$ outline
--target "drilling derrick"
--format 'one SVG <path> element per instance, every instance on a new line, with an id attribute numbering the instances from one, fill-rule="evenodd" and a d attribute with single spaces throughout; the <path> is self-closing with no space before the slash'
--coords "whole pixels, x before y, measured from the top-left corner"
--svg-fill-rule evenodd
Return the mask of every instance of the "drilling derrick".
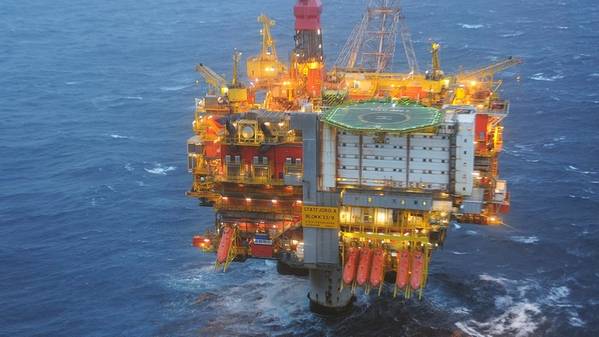
<path id="1" fill-rule="evenodd" d="M 297 89 L 299 98 L 303 96 L 311 99 L 312 103 L 319 105 L 325 70 L 324 66 L 323 45 L 320 17 L 322 10 L 322 5 L 320 0 L 299 0 L 294 7 L 295 25 L 295 47 L 291 54 L 292 74 L 298 85 Z"/>
<path id="2" fill-rule="evenodd" d="M 337 66 L 343 69 L 353 69 L 379 73 L 389 71 L 392 65 L 396 47 L 396 39 L 399 32 L 409 68 L 411 73 L 418 73 L 418 67 L 408 27 L 405 23 L 399 5 L 399 0 L 370 0 L 360 24 L 356 26 L 350 35 L 336 62 Z"/>

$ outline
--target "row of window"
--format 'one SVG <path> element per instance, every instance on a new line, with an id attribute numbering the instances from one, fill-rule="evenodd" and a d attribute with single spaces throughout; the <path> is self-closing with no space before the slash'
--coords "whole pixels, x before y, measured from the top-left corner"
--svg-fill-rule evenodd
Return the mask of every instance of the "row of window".
<path id="1" fill-rule="evenodd" d="M 381 156 L 373 155 L 366 155 L 362 156 L 363 159 L 372 160 L 390 160 L 403 161 L 404 159 L 405 158 L 401 157 Z M 449 160 L 444 159 L 422 158 L 422 162 L 439 163 L 445 163 Z M 339 157 L 337 158 L 342 159 L 346 158 L 349 159 L 357 159 L 360 157 L 357 155 L 350 155 L 342 154 L 337 156 Z M 415 157 L 411 157 L 409 161 L 414 162 Z"/>
<path id="2" fill-rule="evenodd" d="M 362 171 L 367 171 L 390 172 L 400 172 L 398 173 L 404 172 L 404 170 L 400 168 L 388 168 L 374 167 L 370 167 L 364 166 Z M 411 169 L 409 171 L 410 173 L 419 174 L 437 174 L 445 175 L 446 171 L 427 170 Z M 341 168 L 345 170 L 358 170 L 358 166 L 353 166 L 343 165 Z"/>
<path id="3" fill-rule="evenodd" d="M 442 147 L 422 146 L 424 147 L 416 146 L 410 146 L 410 150 L 432 150 L 447 151 L 447 147 Z M 386 147 L 384 145 L 376 144 L 373 147 L 372 144 L 363 144 L 363 148 L 384 148 Z M 355 143 L 341 143 L 342 148 L 343 147 L 359 147 L 359 145 Z M 395 145 L 394 144 L 393 149 L 404 149 L 405 147 L 406 146 L 399 145 Z"/>
<path id="4" fill-rule="evenodd" d="M 241 162 L 241 158 L 240 155 L 230 156 L 232 155 L 225 155 L 225 163 L 230 163 L 237 164 Z M 252 163 L 257 164 L 268 164 L 268 157 L 264 156 L 253 156 L 252 161 Z M 288 164 L 301 164 L 302 160 L 303 159 L 299 158 L 286 157 L 285 159 L 285 163 Z"/>

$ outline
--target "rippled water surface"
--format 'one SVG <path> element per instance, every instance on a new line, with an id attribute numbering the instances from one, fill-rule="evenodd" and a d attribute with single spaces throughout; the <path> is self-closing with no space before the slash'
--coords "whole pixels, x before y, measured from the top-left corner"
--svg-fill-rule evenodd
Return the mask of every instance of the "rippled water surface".
<path id="1" fill-rule="evenodd" d="M 288 53 L 293 42 L 292 1 L 87 0 L 79 1 L 4 0 L 0 6 L 0 295 L 0 336 L 146 336 L 307 335 L 374 336 L 599 336 L 599 266 L 599 85 L 599 4 L 594 0 L 402 1 L 422 67 L 429 63 L 429 38 L 442 43 L 442 65 L 448 71 L 482 66 L 509 55 L 521 56 L 527 64 L 504 73 L 504 95 L 512 100 L 511 116 L 506 120 L 505 147 L 500 170 L 511 186 L 512 208 L 505 227 L 453 225 L 444 248 L 435 254 L 424 301 L 403 301 L 382 297 L 359 297 L 354 315 L 329 321 L 308 313 L 306 279 L 277 275 L 271 261 L 255 261 L 233 265 L 226 274 L 212 272 L 213 256 L 204 256 L 190 246 L 191 236 L 212 224 L 214 214 L 183 195 L 191 180 L 186 171 L 185 142 L 189 136 L 194 100 L 203 90 L 195 86 L 194 64 L 202 62 L 222 73 L 229 73 L 232 48 L 239 48 L 247 57 L 259 49 L 257 16 L 264 10 L 278 22 L 274 30 L 281 56 Z M 323 28 L 326 56 L 332 61 L 361 14 L 363 1 L 324 0 Z M 399 48 L 395 66 L 406 68 Z"/>

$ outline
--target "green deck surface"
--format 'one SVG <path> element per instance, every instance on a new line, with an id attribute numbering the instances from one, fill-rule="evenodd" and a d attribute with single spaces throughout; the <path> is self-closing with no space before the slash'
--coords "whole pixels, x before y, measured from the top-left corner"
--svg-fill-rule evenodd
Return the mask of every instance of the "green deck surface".
<path id="1" fill-rule="evenodd" d="M 325 122 L 341 128 L 359 131 L 398 132 L 414 132 L 419 130 L 436 126 L 442 121 L 443 114 L 437 109 L 411 104 L 407 104 L 399 102 L 363 102 L 337 107 L 325 114 L 324 119 Z"/>

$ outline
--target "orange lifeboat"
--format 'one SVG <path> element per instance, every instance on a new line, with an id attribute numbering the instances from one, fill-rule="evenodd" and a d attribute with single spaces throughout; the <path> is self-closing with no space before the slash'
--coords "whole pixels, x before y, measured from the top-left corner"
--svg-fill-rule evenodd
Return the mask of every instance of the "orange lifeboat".
<path id="1" fill-rule="evenodd" d="M 397 267 L 396 282 L 396 286 L 401 289 L 405 288 L 408 284 L 409 278 L 409 269 L 410 253 L 406 248 L 398 252 L 397 259 L 397 263 L 398 269 Z"/>
<path id="2" fill-rule="evenodd" d="M 217 253 L 217 262 L 220 263 L 224 263 L 227 259 L 229 251 L 231 246 L 233 233 L 234 232 L 232 228 L 228 227 L 224 227 Z"/>
<path id="3" fill-rule="evenodd" d="M 372 256 L 372 250 L 368 247 L 363 247 L 360 254 L 359 263 L 357 277 L 357 282 L 359 286 L 364 286 L 368 280 L 369 276 L 371 262 Z"/>
<path id="4" fill-rule="evenodd" d="M 384 250 L 381 248 L 375 248 L 372 261 L 372 269 L 370 275 L 370 282 L 371 286 L 376 287 L 380 286 L 383 279 L 384 270 L 385 254 Z"/>
<path id="5" fill-rule="evenodd" d="M 424 265 L 424 256 L 421 251 L 417 251 L 413 254 L 412 261 L 412 270 L 410 282 L 411 288 L 416 290 L 421 287 L 422 280 L 422 276 Z"/>
<path id="6" fill-rule="evenodd" d="M 359 254 L 359 249 L 356 247 L 351 247 L 349 250 L 348 258 L 345 264 L 343 272 L 343 281 L 345 284 L 349 284 L 353 282 L 356 277 L 356 273 L 357 269 Z"/>

